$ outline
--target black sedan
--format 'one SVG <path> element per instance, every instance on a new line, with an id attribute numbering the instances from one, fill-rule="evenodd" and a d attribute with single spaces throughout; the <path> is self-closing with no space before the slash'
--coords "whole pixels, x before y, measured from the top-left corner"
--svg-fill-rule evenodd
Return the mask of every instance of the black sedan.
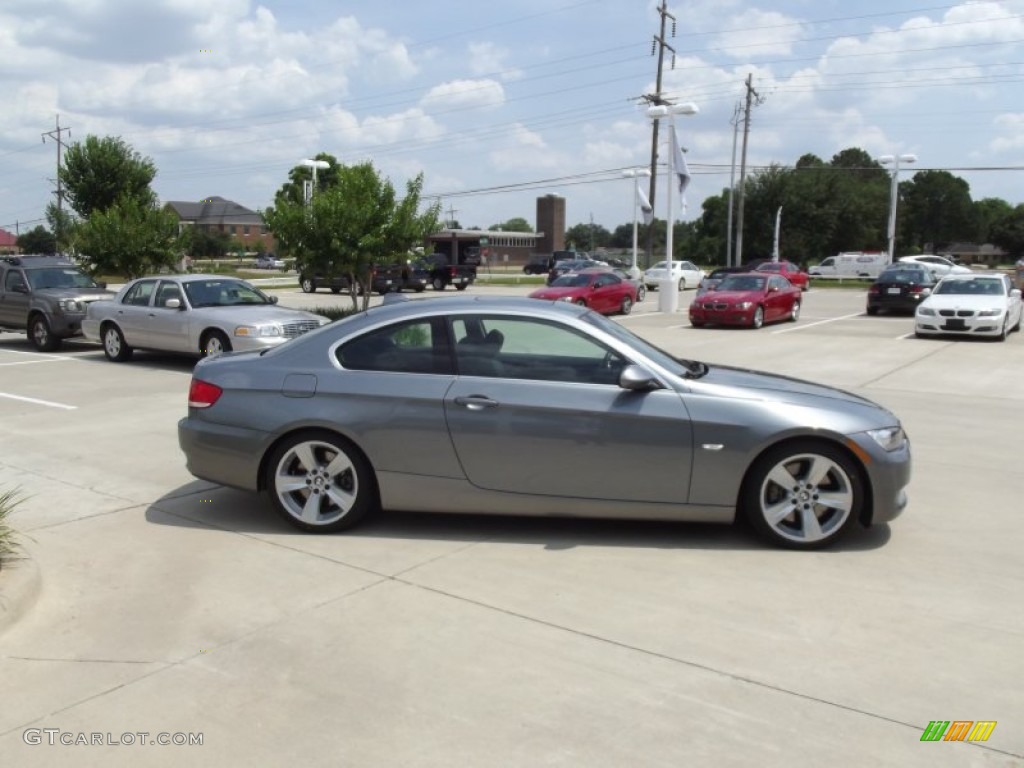
<path id="1" fill-rule="evenodd" d="M 936 279 L 930 271 L 922 267 L 903 265 L 891 265 L 882 272 L 870 287 L 868 293 L 866 310 L 868 315 L 875 315 L 882 311 L 895 311 L 913 314 L 920 303 L 930 294 L 936 283 Z"/>
<path id="2" fill-rule="evenodd" d="M 560 276 L 585 269 L 603 266 L 598 262 L 587 259 L 581 259 L 579 260 L 565 260 L 557 261 L 548 273 L 547 284 L 550 285 Z"/>

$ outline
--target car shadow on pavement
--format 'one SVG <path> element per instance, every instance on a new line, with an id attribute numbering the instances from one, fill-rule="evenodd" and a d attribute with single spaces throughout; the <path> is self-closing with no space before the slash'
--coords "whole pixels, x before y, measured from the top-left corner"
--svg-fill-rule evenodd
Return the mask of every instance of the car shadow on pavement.
<path id="1" fill-rule="evenodd" d="M 610 520 L 574 518 L 533 517 L 382 511 L 371 516 L 350 531 L 325 536 L 410 540 L 481 541 L 541 545 L 548 550 L 564 550 L 582 546 L 613 546 L 662 549 L 757 550 L 771 549 L 771 545 L 761 541 L 744 521 L 731 525 L 652 521 Z M 147 508 L 145 514 L 148 522 L 159 525 L 217 529 L 252 535 L 318 536 L 297 530 L 279 517 L 262 495 L 220 487 L 196 481 L 166 494 Z M 878 549 L 888 543 L 891 533 L 888 525 L 878 525 L 866 530 L 858 526 L 835 545 L 820 551 L 831 553 L 853 552 Z"/>

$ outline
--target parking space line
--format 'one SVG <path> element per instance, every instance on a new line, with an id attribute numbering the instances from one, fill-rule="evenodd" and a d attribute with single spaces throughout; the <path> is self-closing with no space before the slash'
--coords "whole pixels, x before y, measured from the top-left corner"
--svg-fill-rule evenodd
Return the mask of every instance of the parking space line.
<path id="1" fill-rule="evenodd" d="M 6 366 L 23 365 L 45 363 L 59 362 L 71 359 L 71 358 L 56 357 L 54 358 L 50 358 L 39 360 L 32 360 L 15 362 L 5 363 L 0 363 L 0 366 Z"/>
<path id="2" fill-rule="evenodd" d="M 820 325 L 856 317 L 863 316 L 864 312 L 860 311 L 855 313 L 838 317 L 827 319 L 804 325 L 799 325 L 780 330 L 772 331 L 773 334 L 779 334 L 802 330 Z"/>
<path id="3" fill-rule="evenodd" d="M 76 410 L 77 406 L 63 404 L 50 401 L 4 393 L 0 392 L 0 398 L 6 398 L 54 408 L 69 410 Z"/>
<path id="4" fill-rule="evenodd" d="M 12 354 L 27 355 L 35 357 L 41 357 L 49 359 L 66 359 L 64 356 L 60 355 L 49 354 L 31 351 L 5 349 L 0 350 L 0 354 Z"/>

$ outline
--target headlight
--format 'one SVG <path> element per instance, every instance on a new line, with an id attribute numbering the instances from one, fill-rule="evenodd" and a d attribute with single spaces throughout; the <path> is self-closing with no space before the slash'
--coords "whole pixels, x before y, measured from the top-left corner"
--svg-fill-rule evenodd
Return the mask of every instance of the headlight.
<path id="1" fill-rule="evenodd" d="M 978 316 L 983 317 L 994 317 L 998 316 L 1002 314 L 1002 309 L 987 309 L 985 310 L 981 310 L 978 312 Z"/>
<path id="2" fill-rule="evenodd" d="M 558 300 L 566 302 L 570 302 L 570 303 L 574 301 L 574 297 L 570 296 L 563 296 L 565 297 L 560 297 Z"/>
<path id="3" fill-rule="evenodd" d="M 737 309 L 743 310 L 747 310 L 754 306 L 752 302 L 747 301 L 745 302 L 741 302 L 735 305 Z"/>
<path id="4" fill-rule="evenodd" d="M 63 299 L 59 301 L 59 305 L 62 310 L 66 312 L 79 312 L 84 311 L 85 308 L 83 303 L 73 299 Z"/>
<path id="5" fill-rule="evenodd" d="M 917 314 L 924 316 L 935 316 L 935 312 L 933 309 L 925 307 L 919 307 L 917 310 Z"/>
<path id="6" fill-rule="evenodd" d="M 255 326 L 250 325 L 236 327 L 234 331 L 234 336 L 247 337 L 275 337 L 283 335 L 283 329 L 278 325 Z"/>
<path id="7" fill-rule="evenodd" d="M 870 430 L 866 433 L 873 438 L 883 449 L 889 452 L 894 451 L 902 447 L 906 441 L 906 437 L 904 432 L 900 426 L 897 426 L 874 430 Z"/>

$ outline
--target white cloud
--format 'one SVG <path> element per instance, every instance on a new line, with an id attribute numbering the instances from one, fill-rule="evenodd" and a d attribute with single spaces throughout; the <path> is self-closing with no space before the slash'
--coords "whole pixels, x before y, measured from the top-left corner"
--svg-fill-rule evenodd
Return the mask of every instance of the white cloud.
<path id="1" fill-rule="evenodd" d="M 1024 113 L 1008 113 L 998 115 L 993 122 L 994 126 L 1000 134 L 990 142 L 989 147 L 993 152 L 998 153 L 1017 150 L 1024 150 Z"/>
<path id="2" fill-rule="evenodd" d="M 534 132 L 520 123 L 510 127 L 509 135 L 502 141 L 502 146 L 490 153 L 491 164 L 495 169 L 505 171 L 517 171 L 524 174 L 541 169 L 549 170 L 560 166 L 561 155 L 550 147 L 539 133 Z"/>
<path id="3" fill-rule="evenodd" d="M 475 76 L 491 76 L 496 75 L 506 82 L 519 79 L 522 75 L 521 70 L 509 66 L 505 63 L 510 51 L 491 42 L 473 42 L 468 45 L 468 62 L 471 73 Z"/>
<path id="4" fill-rule="evenodd" d="M 455 80 L 440 84 L 430 89 L 420 102 L 423 107 L 428 109 L 490 107 L 500 106 L 505 100 L 504 88 L 497 81 L 488 79 L 478 80 Z"/>
<path id="5" fill-rule="evenodd" d="M 737 14 L 727 14 L 725 28 L 715 39 L 714 45 L 728 55 L 741 60 L 749 60 L 755 57 L 771 55 L 787 55 L 791 53 L 794 43 L 805 33 L 802 27 L 795 19 L 773 11 L 766 12 L 755 9 L 750 9 Z"/>

